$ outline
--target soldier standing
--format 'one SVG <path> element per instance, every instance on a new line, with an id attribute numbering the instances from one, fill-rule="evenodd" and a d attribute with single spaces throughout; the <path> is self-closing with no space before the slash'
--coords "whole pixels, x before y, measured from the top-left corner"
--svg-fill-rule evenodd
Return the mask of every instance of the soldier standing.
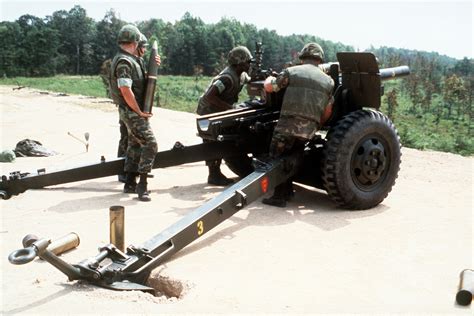
<path id="1" fill-rule="evenodd" d="M 153 114 L 142 112 L 146 86 L 146 80 L 145 71 L 143 65 L 138 56 L 137 50 L 140 39 L 141 33 L 134 25 L 129 24 L 122 27 L 118 35 L 118 41 L 120 49 L 112 61 L 111 72 L 111 92 L 114 102 L 118 104 L 120 119 L 124 124 L 127 130 L 128 142 L 125 161 L 124 171 L 126 174 L 124 189 L 124 193 L 138 193 L 138 196 L 141 201 L 151 201 L 147 187 L 147 177 L 152 168 L 158 147 L 153 131 L 148 120 Z M 156 63 L 160 65 L 160 59 L 157 55 Z M 137 185 L 136 180 L 137 176 L 141 177 Z"/>
<path id="2" fill-rule="evenodd" d="M 144 67 L 144 58 L 146 50 L 148 46 L 148 41 L 145 35 L 144 34 L 140 34 L 140 39 L 138 43 L 137 50 L 137 56 L 138 56 L 140 61 L 143 65 Z"/>
<path id="3" fill-rule="evenodd" d="M 304 46 L 299 55 L 302 65 L 294 66 L 286 69 L 276 77 L 269 76 L 265 81 L 264 86 L 267 93 L 276 92 L 283 88 L 286 88 L 279 119 L 274 131 L 270 146 L 270 156 L 276 157 L 296 149 L 303 149 L 306 142 L 311 139 L 331 116 L 333 103 L 332 92 L 334 85 L 332 78 L 325 74 L 318 66 L 324 59 L 324 53 L 320 45 L 316 43 L 309 43 Z M 287 201 L 293 196 L 292 179 L 275 187 L 274 195 L 261 201 L 266 204 L 285 208 Z"/>
<path id="4" fill-rule="evenodd" d="M 126 157 L 127 148 L 128 144 L 128 133 L 127 128 L 124 122 L 119 118 L 120 134 L 120 139 L 119 141 L 117 157 Z M 136 54 L 138 58 L 137 60 L 140 64 L 141 68 L 145 70 L 146 69 L 144 61 L 144 57 L 148 43 L 146 36 L 140 33 L 140 39 L 138 43 L 137 52 Z M 124 172 L 119 175 L 119 181 L 125 183 L 127 182 L 126 173 Z M 135 189 L 132 188 L 133 193 Z M 129 191 L 125 193 L 130 193 Z"/>
<path id="5" fill-rule="evenodd" d="M 228 110 L 233 108 L 233 104 L 238 101 L 238 96 L 243 87 L 249 80 L 248 72 L 250 67 L 252 56 L 247 47 L 241 46 L 237 46 L 228 53 L 228 66 L 213 79 L 207 89 L 198 101 L 197 114 L 204 115 Z M 234 182 L 223 175 L 220 169 L 221 159 L 217 160 L 209 160 L 205 162 L 209 170 L 208 183 L 214 185 L 219 185 L 224 186 Z M 245 162 L 250 159 L 248 156 L 238 156 L 225 159 L 229 163 L 236 161 Z M 253 171 L 250 161 L 248 164 L 244 163 L 243 166 L 249 167 L 241 173 L 249 173 Z"/>

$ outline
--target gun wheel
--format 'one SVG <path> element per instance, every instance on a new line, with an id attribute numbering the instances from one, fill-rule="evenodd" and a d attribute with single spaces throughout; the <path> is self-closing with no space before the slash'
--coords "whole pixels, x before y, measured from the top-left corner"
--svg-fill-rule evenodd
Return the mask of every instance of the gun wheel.
<path id="1" fill-rule="evenodd" d="M 10 197 L 10 196 L 6 191 L 0 190 L 0 199 L 5 200 L 9 199 Z"/>
<path id="2" fill-rule="evenodd" d="M 339 206 L 350 209 L 367 209 L 375 206 L 382 202 L 391 190 L 398 175 L 401 161 L 401 147 L 398 133 L 390 119 L 378 111 L 370 110 L 361 110 L 351 113 L 341 119 L 328 132 L 323 153 L 322 172 L 323 184 L 329 195 Z"/>

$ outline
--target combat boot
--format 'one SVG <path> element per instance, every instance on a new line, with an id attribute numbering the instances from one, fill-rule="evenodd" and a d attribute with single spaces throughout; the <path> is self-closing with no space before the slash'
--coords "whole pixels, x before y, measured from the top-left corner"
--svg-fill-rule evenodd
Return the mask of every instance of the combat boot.
<path id="1" fill-rule="evenodd" d="M 286 207 L 287 203 L 287 201 L 290 201 L 294 195 L 293 186 L 291 181 L 280 184 L 276 187 L 275 188 L 274 193 L 270 198 L 266 198 L 262 199 L 262 203 L 273 206 L 280 207 Z"/>
<path id="2" fill-rule="evenodd" d="M 232 183 L 233 183 L 233 179 L 228 179 L 224 174 L 223 175 L 220 169 L 220 166 L 212 165 L 207 167 L 209 167 L 209 169 L 208 184 L 220 186 L 226 186 Z"/>
<path id="3" fill-rule="evenodd" d="M 134 172 L 126 172 L 125 175 L 124 187 L 123 192 L 126 193 L 136 193 L 136 189 L 137 185 L 136 178 L 138 174 Z"/>
<path id="4" fill-rule="evenodd" d="M 126 178 L 126 173 L 120 173 L 122 174 L 118 174 L 118 181 L 124 183 L 126 183 L 127 179 Z"/>
<path id="5" fill-rule="evenodd" d="M 138 185 L 137 183 L 136 192 L 138 193 L 138 197 L 140 201 L 144 201 L 147 202 L 151 201 L 151 200 L 148 189 L 147 188 L 147 175 L 145 172 L 144 174 L 140 174 L 140 179 Z"/>

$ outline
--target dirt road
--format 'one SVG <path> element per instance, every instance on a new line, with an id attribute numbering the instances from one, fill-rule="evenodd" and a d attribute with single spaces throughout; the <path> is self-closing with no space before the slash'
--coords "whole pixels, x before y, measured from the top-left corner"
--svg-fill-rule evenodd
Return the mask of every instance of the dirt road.
<path id="1" fill-rule="evenodd" d="M 73 264 L 96 254 L 99 246 L 108 242 L 108 208 L 113 205 L 124 205 L 126 214 L 125 235 L 126 245 L 141 244 L 223 190 L 206 184 L 207 171 L 203 162 L 154 171 L 155 178 L 150 181 L 152 203 L 141 203 L 134 196 L 121 193 L 121 185 L 112 177 L 61 185 L 39 190 L 31 190 L 1 203 L 1 314 L 80 314 L 245 313 L 330 314 L 334 313 L 471 314 L 473 307 L 458 307 L 454 300 L 461 270 L 473 267 L 473 159 L 446 153 L 418 151 L 404 148 L 399 178 L 391 194 L 382 204 L 372 210 L 352 212 L 336 208 L 324 192 L 299 186 L 294 199 L 285 210 L 255 202 L 183 250 L 154 272 L 153 281 L 183 286 L 180 298 L 155 297 L 141 292 L 117 292 L 94 287 L 84 283 L 68 282 L 65 276 L 50 265 L 40 260 L 21 266 L 10 265 L 7 255 L 21 246 L 21 239 L 28 233 L 54 238 L 76 231 L 82 241 L 77 249 L 61 257 Z M 1 126 L 1 149 L 13 148 L 18 141 L 29 138 L 41 141 L 45 147 L 57 151 L 59 155 L 46 158 L 19 158 L 13 163 L 0 163 L 1 175 L 16 170 L 27 171 L 45 167 L 49 170 L 99 161 L 101 155 L 107 159 L 114 158 L 119 135 L 118 116 L 115 107 L 105 99 L 93 99 L 77 96 L 59 96 L 26 89 L 12 91 L 12 87 L 0 86 Z M 155 108 L 152 122 L 162 151 L 168 149 L 178 140 L 187 145 L 199 143 L 195 130 L 194 115 Z M 68 132 L 81 137 L 87 131 L 90 135 L 90 147 L 87 153 L 83 144 L 69 136 Z"/>

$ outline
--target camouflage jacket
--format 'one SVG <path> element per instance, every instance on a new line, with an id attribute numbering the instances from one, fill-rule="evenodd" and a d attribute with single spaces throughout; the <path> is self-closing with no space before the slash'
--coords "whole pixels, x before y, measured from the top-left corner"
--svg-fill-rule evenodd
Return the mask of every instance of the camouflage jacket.
<path id="1" fill-rule="evenodd" d="M 292 135 L 299 138 L 308 139 L 312 138 L 314 134 L 320 127 L 320 120 L 325 108 L 332 98 L 331 94 L 334 86 L 333 80 L 321 71 L 317 66 L 310 64 L 305 64 L 285 69 L 277 78 L 276 83 L 279 89 L 286 88 L 281 110 L 279 121 L 275 129 L 276 133 Z"/>
<path id="2" fill-rule="evenodd" d="M 116 104 L 123 107 L 127 105 L 119 89 L 119 81 L 125 79 L 131 80 L 132 84 L 131 88 L 135 96 L 136 101 L 142 110 L 146 86 L 146 79 L 143 61 L 139 58 L 128 53 L 123 50 L 121 50 L 114 58 L 112 62 L 111 69 L 110 90 L 112 98 Z"/>
<path id="3" fill-rule="evenodd" d="M 239 77 L 235 71 L 234 68 L 229 66 L 227 67 L 215 77 L 212 80 L 210 84 L 204 93 L 199 99 L 198 103 L 197 112 L 199 115 L 203 115 L 218 112 L 220 111 L 216 109 L 212 106 L 213 105 L 208 103 L 204 96 L 214 85 L 218 90 L 220 99 L 227 103 L 229 105 L 229 109 L 231 109 L 233 104 L 237 102 L 239 94 L 243 86 L 246 82 L 247 74 L 243 72 Z"/>

